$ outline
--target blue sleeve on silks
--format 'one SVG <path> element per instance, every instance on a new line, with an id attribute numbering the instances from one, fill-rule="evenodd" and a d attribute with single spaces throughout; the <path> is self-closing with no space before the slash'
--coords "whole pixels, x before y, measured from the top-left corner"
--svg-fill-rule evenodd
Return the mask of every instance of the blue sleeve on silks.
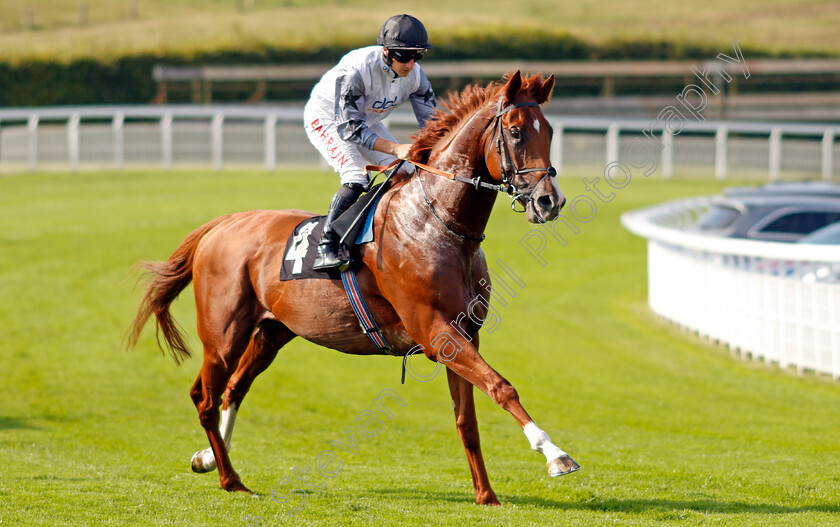
<path id="1" fill-rule="evenodd" d="M 365 105 L 364 83 L 359 72 L 349 71 L 339 76 L 336 81 L 336 106 L 335 110 L 336 120 L 336 126 L 339 137 L 343 140 L 355 143 L 372 150 L 378 136 L 368 128 L 366 116 L 364 109 Z"/>

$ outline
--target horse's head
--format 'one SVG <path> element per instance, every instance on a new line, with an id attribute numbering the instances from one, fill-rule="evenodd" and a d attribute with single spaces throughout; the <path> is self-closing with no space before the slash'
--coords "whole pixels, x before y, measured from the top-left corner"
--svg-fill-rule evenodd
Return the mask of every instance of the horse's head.
<path id="1" fill-rule="evenodd" d="M 507 81 L 498 100 L 494 101 L 496 113 L 493 123 L 483 138 L 486 164 L 491 177 L 507 186 L 508 193 L 513 197 L 512 208 L 518 201 L 523 207 L 529 222 L 536 223 L 550 221 L 557 217 L 566 200 L 556 182 L 556 172 L 550 162 L 550 145 L 553 133 L 551 126 L 543 114 L 540 105 L 549 100 L 554 84 L 554 75 L 544 79 L 540 76 L 530 77 L 524 84 L 520 72 L 516 71 Z"/>

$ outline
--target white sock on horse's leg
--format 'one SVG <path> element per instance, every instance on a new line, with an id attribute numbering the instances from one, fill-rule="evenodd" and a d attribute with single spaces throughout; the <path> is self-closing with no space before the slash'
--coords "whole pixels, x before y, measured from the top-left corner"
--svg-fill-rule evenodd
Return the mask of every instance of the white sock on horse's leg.
<path id="1" fill-rule="evenodd" d="M 237 405 L 233 403 L 221 411 L 221 418 L 220 431 L 227 450 L 230 451 L 231 447 L 232 435 L 237 413 Z M 194 454 L 194 458 L 198 457 L 200 465 L 204 467 L 205 471 L 210 471 L 216 468 L 217 465 L 212 448 L 207 448 Z"/>
<path id="2" fill-rule="evenodd" d="M 237 414 L 238 407 L 237 407 L 236 403 L 231 403 L 227 408 L 222 411 L 220 430 L 220 432 L 229 452 L 231 448 L 232 434 Z"/>
<path id="3" fill-rule="evenodd" d="M 567 455 L 564 451 L 552 443 L 548 434 L 537 426 L 532 420 L 522 428 L 530 443 L 532 449 L 545 455 L 547 462 L 549 462 L 560 457 Z"/>

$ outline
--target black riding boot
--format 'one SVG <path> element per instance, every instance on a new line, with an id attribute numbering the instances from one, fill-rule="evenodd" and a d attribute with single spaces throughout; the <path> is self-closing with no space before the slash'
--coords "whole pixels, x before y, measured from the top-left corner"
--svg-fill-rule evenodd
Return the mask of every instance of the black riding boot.
<path id="1" fill-rule="evenodd" d="M 318 255 L 312 268 L 316 270 L 327 270 L 340 267 L 342 263 L 337 254 L 339 238 L 333 229 L 332 223 L 356 201 L 364 189 L 363 185 L 355 183 L 342 185 L 331 201 L 322 237 L 317 249 Z"/>

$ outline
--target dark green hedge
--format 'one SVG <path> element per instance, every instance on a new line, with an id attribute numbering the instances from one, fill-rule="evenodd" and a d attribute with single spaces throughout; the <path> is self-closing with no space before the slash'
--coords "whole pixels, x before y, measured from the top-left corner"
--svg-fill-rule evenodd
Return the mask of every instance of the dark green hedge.
<path id="1" fill-rule="evenodd" d="M 36 61 L 16 66 L 0 65 L 0 106 L 32 106 L 66 104 L 97 104 L 147 102 L 153 96 L 154 88 L 151 78 L 151 68 L 159 59 L 149 56 L 125 58 L 113 63 L 103 63 L 92 60 L 80 60 L 67 64 L 42 61 Z"/>
<path id="2" fill-rule="evenodd" d="M 0 64 L 0 107 L 72 104 L 146 103 L 154 97 L 156 88 L 150 74 L 154 65 L 160 63 L 173 65 L 232 64 L 334 63 L 348 50 L 370 42 L 358 42 L 306 50 L 269 48 L 246 50 L 214 51 L 189 57 L 148 55 L 128 56 L 114 62 L 105 63 L 94 60 L 78 60 L 68 64 L 43 61 L 35 61 L 19 65 Z M 432 40 L 436 47 L 429 56 L 435 60 L 493 59 L 551 60 L 668 59 L 709 59 L 722 50 L 707 46 L 696 46 L 657 41 L 614 41 L 599 45 L 588 43 L 567 35 L 536 31 L 501 30 L 481 33 L 468 32 L 456 33 Z M 769 55 L 761 50 L 746 49 L 742 46 L 743 53 L 750 58 Z M 290 96 L 298 96 L 306 91 L 298 87 L 286 92 Z"/>

